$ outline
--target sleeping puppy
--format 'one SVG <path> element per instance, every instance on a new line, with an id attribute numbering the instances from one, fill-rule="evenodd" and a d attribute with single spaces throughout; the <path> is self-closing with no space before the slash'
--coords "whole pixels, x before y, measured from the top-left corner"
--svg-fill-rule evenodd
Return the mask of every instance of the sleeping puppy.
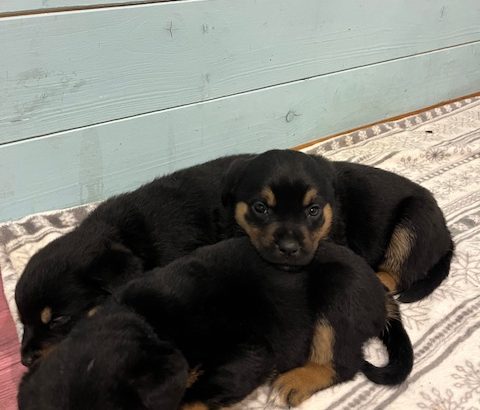
<path id="1" fill-rule="evenodd" d="M 429 191 L 407 179 L 395 174 L 375 168 L 346 162 L 331 162 L 321 157 L 288 150 L 272 150 L 254 157 L 240 158 L 233 163 L 225 178 L 222 197 L 233 224 L 232 232 L 238 227 L 249 236 L 253 244 L 265 259 L 285 269 L 294 269 L 308 264 L 313 257 L 320 241 L 328 237 L 338 243 L 346 245 L 365 259 L 376 271 L 383 284 L 392 292 L 400 293 L 399 300 L 403 302 L 415 301 L 430 294 L 448 274 L 454 246 L 443 215 L 434 198 Z"/>
<path id="2" fill-rule="evenodd" d="M 45 352 L 68 334 L 76 322 L 91 309 L 102 302 L 113 289 L 149 269 L 164 265 L 202 245 L 216 242 L 220 238 L 217 210 L 221 208 L 220 193 L 220 181 L 227 168 L 236 157 L 225 157 L 157 179 L 132 192 L 114 197 L 104 202 L 95 210 L 73 231 L 53 241 L 34 255 L 28 263 L 17 285 L 15 297 L 20 317 L 24 327 L 21 352 L 23 365 L 29 366 Z"/>
<path id="3" fill-rule="evenodd" d="M 115 299 L 140 315 L 152 326 L 160 339 L 172 341 L 185 357 L 191 369 L 197 369 L 198 379 L 187 390 L 183 399 L 184 409 L 213 409 L 239 402 L 260 385 L 280 374 L 274 384 L 287 405 L 297 405 L 319 390 L 352 378 L 361 370 L 373 381 L 384 384 L 398 384 L 405 380 L 412 367 L 413 355 L 410 341 L 401 323 L 396 304 L 384 290 L 374 273 L 364 260 L 346 248 L 329 242 L 322 242 L 309 265 L 293 272 L 282 270 L 264 260 L 256 251 L 247 238 L 236 238 L 198 249 L 192 254 L 130 282 L 117 292 Z M 390 362 L 385 368 L 379 369 L 363 361 L 362 346 L 368 339 L 380 336 L 389 350 Z M 312 342 L 316 348 L 311 351 Z"/>
<path id="4" fill-rule="evenodd" d="M 124 307 L 113 303 L 103 307 L 93 317 L 83 319 L 61 343 L 46 355 L 45 359 L 36 362 L 24 376 L 21 382 L 18 395 L 19 410 L 78 410 L 82 409 L 97 410 L 159 410 L 176 410 L 184 393 L 187 384 L 188 370 L 187 364 L 180 352 L 172 347 L 168 342 L 160 341 L 151 328 L 144 320 Z"/>

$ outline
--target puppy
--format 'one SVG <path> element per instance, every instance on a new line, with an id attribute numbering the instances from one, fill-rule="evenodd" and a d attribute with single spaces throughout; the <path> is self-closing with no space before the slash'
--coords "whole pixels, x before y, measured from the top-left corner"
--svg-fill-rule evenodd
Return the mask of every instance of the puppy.
<path id="1" fill-rule="evenodd" d="M 20 317 L 24 327 L 21 351 L 23 364 L 29 366 L 69 333 L 75 323 L 91 309 L 100 304 L 115 288 L 151 268 L 164 265 L 202 245 L 216 242 L 221 236 L 218 220 L 218 210 L 221 206 L 220 197 L 220 181 L 231 162 L 238 157 L 233 156 L 219 159 L 160 178 L 134 191 L 107 200 L 96 209 L 73 231 L 53 241 L 34 255 L 28 263 L 17 285 L 15 297 Z"/>
<path id="2" fill-rule="evenodd" d="M 454 246 L 443 215 L 434 198 L 429 191 L 407 179 L 395 174 L 368 166 L 344 162 L 330 162 L 324 158 L 287 150 L 273 150 L 254 157 L 239 158 L 231 166 L 224 180 L 222 196 L 231 224 L 229 229 L 233 235 L 237 226 L 247 234 L 264 259 L 285 269 L 293 269 L 306 265 L 311 261 L 320 241 L 329 238 L 338 243 L 346 245 L 363 258 L 376 270 L 381 281 L 391 291 L 400 294 L 399 301 L 410 302 L 423 298 L 432 292 L 448 274 Z"/>
<path id="3" fill-rule="evenodd" d="M 124 307 L 112 303 L 102 308 L 93 317 L 83 319 L 61 343 L 42 360 L 36 362 L 24 376 L 21 382 L 18 395 L 19 410 L 78 410 L 82 409 L 103 410 L 144 410 L 148 409 L 177 410 L 187 384 L 188 368 L 184 357 L 166 341 L 160 341 L 151 328 L 144 320 Z"/>
<path id="4" fill-rule="evenodd" d="M 374 273 L 364 260 L 346 248 L 329 242 L 322 242 L 310 263 L 293 272 L 279 269 L 261 257 L 247 238 L 236 238 L 198 249 L 194 253 L 128 283 L 117 292 L 115 299 L 144 318 L 154 329 L 160 339 L 171 341 L 184 355 L 191 369 L 197 369 L 199 376 L 195 383 L 187 390 L 183 399 L 184 409 L 212 409 L 233 404 L 243 399 L 258 386 L 280 374 L 274 384 L 287 405 L 297 405 L 319 390 L 352 378 L 361 369 L 373 381 L 385 384 L 397 384 L 405 380 L 412 367 L 413 355 L 410 341 L 401 323 L 395 303 L 386 293 Z M 361 347 L 368 339 L 378 336 L 385 342 L 390 356 L 390 364 L 380 370 L 364 361 Z"/>

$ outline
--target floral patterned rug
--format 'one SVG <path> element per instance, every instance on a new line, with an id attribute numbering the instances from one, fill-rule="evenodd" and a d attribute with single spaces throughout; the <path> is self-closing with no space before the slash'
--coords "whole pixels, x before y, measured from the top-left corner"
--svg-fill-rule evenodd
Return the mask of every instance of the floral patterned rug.
<path id="1" fill-rule="evenodd" d="M 430 297 L 419 302 L 401 306 L 405 324 L 414 344 L 415 364 L 411 375 L 405 384 L 395 388 L 380 387 L 369 382 L 363 375 L 358 375 L 354 380 L 318 393 L 299 408 L 304 410 L 333 409 L 394 409 L 469 410 L 480 409 L 480 96 L 456 102 L 397 121 L 385 123 L 331 139 L 306 148 L 306 152 L 324 155 L 331 159 L 363 163 L 399 173 L 421 184 L 433 192 L 445 214 L 457 248 L 450 276 Z M 30 216 L 21 220 L 0 225 L 0 264 L 5 300 L 0 296 L 0 309 L 7 304 L 20 333 L 13 300 L 14 286 L 28 258 L 38 249 L 58 236 L 73 228 L 94 206 L 87 206 Z M 12 360 L 11 350 L 19 348 L 17 340 L 10 338 L 11 342 L 0 344 L 0 409 L 14 409 L 15 384 L 18 378 L 18 355 Z M 274 393 L 266 385 L 234 409 L 260 409 L 283 410 Z M 384 359 L 384 349 L 373 341 L 366 349 L 366 353 L 372 362 L 380 364 Z M 3 341 L 14 332 L 13 321 L 1 321 Z"/>

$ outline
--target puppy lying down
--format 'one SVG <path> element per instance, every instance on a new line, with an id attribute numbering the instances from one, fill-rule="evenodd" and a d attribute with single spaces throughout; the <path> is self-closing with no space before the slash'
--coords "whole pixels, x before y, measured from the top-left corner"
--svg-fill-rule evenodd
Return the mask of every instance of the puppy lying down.
<path id="1" fill-rule="evenodd" d="M 412 368 L 413 354 L 410 341 L 401 323 L 396 304 L 386 293 L 373 271 L 362 259 L 346 248 L 325 241 L 321 243 L 313 261 L 307 267 L 294 271 L 281 270 L 263 260 L 247 238 L 235 238 L 200 249 L 125 285 L 90 318 L 86 318 L 57 347 L 35 365 L 22 381 L 19 396 L 20 409 L 114 409 L 177 409 L 180 402 L 183 409 L 213 409 L 239 402 L 264 382 L 271 381 L 287 404 L 297 405 L 322 388 L 351 379 L 359 370 L 376 383 L 397 384 L 405 380 Z M 380 337 L 387 346 L 391 362 L 384 368 L 377 368 L 363 360 L 362 345 L 371 337 Z M 194 377 L 187 378 L 186 362 Z"/>
<path id="2" fill-rule="evenodd" d="M 101 313 L 86 318 L 75 327 L 64 341 L 60 343 L 41 360 L 37 361 L 23 378 L 20 386 L 18 399 L 19 409 L 49 409 L 53 410 L 68 409 L 129 410 L 152 409 L 174 409 L 178 407 L 186 386 L 188 366 L 181 353 L 168 342 L 160 340 L 143 318 L 120 305 L 113 303 L 102 306 Z"/>

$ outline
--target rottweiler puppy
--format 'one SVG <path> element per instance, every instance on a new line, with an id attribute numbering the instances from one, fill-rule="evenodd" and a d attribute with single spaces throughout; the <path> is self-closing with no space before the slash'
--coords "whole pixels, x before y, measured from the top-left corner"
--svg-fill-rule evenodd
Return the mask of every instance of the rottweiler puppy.
<path id="1" fill-rule="evenodd" d="M 229 229 L 234 234 L 237 227 L 247 234 L 264 259 L 285 269 L 292 269 L 309 264 L 321 240 L 328 238 L 338 243 L 346 245 L 363 258 L 375 269 L 382 283 L 392 292 L 399 293 L 399 300 L 403 302 L 417 301 L 429 294 L 448 276 L 454 245 L 443 215 L 432 194 L 421 186 L 399 175 L 372 167 L 346 162 L 332 162 L 322 157 L 289 150 L 272 150 L 259 155 L 239 158 L 232 164 L 224 180 L 222 197 L 232 224 Z"/>
<path id="2" fill-rule="evenodd" d="M 262 258 L 251 244 L 247 237 L 230 239 L 202 248 L 163 267 L 130 282 L 116 292 L 115 299 L 144 318 L 153 328 L 160 339 L 169 341 L 179 349 L 187 360 L 190 369 L 196 369 L 198 379 L 186 390 L 183 400 L 183 409 L 214 409 L 238 402 L 263 383 L 276 377 L 274 384 L 287 405 L 297 405 L 319 390 L 352 378 L 361 370 L 374 382 L 386 384 L 397 384 L 405 380 L 412 368 L 413 354 L 410 341 L 402 325 L 395 302 L 386 292 L 373 271 L 363 259 L 344 247 L 325 241 L 320 243 L 309 264 L 293 271 L 281 269 Z M 380 337 L 386 345 L 390 358 L 389 366 L 379 369 L 363 360 L 362 345 L 371 337 Z"/>
<path id="3" fill-rule="evenodd" d="M 148 410 L 177 410 L 188 382 L 188 367 L 183 355 L 168 342 L 160 340 L 143 318 L 114 303 L 108 303 L 101 307 L 99 312 L 81 320 L 68 336 L 47 354 L 43 360 L 36 361 L 22 379 L 18 395 L 19 410 Z"/>
<path id="4" fill-rule="evenodd" d="M 112 290 L 132 278 L 156 266 L 162 266 L 200 246 L 216 242 L 219 238 L 218 210 L 221 206 L 220 195 L 221 179 L 231 162 L 238 157 L 233 156 L 215 160 L 162 177 L 132 192 L 114 197 L 101 204 L 73 231 L 53 241 L 34 255 L 28 263 L 17 285 L 15 296 L 20 318 L 24 327 L 21 352 L 23 365 L 29 366 L 46 351 L 67 335 L 78 320 L 107 297 Z"/>

